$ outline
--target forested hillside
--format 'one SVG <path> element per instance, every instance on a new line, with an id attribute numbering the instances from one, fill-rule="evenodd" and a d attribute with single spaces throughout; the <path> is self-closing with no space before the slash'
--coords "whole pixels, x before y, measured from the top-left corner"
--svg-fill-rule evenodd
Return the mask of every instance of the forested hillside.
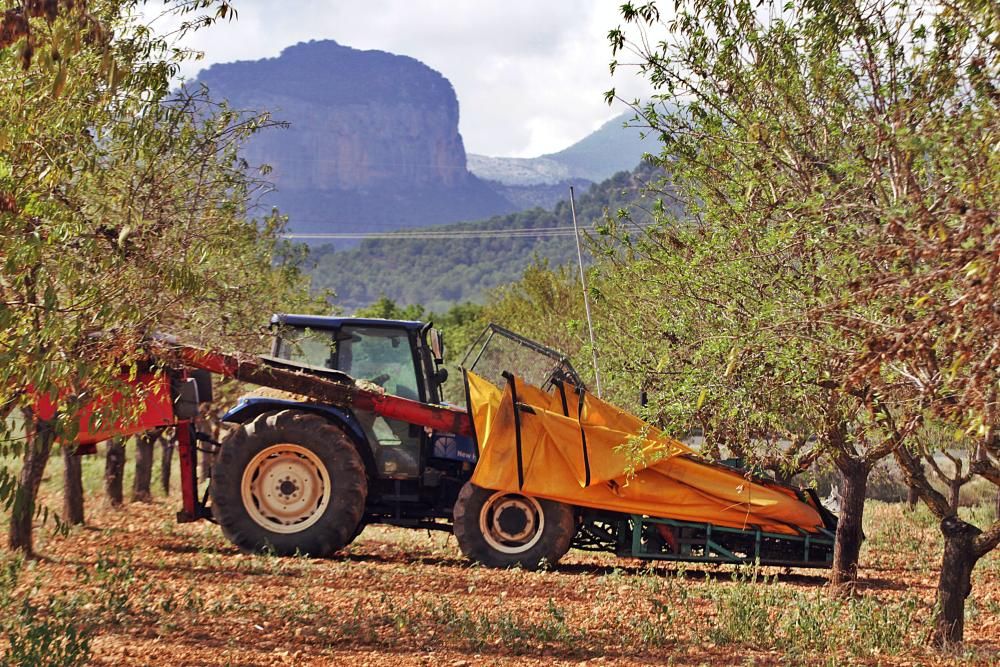
<path id="1" fill-rule="evenodd" d="M 451 303 L 480 300 L 485 290 L 518 279 L 534 257 L 546 258 L 555 266 L 575 260 L 576 252 L 572 234 L 572 221 L 567 190 L 566 199 L 551 210 L 537 209 L 496 217 L 485 221 L 424 228 L 417 238 L 410 231 L 395 238 L 368 239 L 355 248 L 337 252 L 333 245 L 316 248 L 312 253 L 315 263 L 311 270 L 314 288 L 335 290 L 337 303 L 349 311 L 366 306 L 383 295 L 402 305 L 421 304 L 432 310 L 445 310 Z M 577 215 L 581 227 L 591 227 L 602 219 L 606 211 L 613 213 L 624 204 L 646 196 L 642 191 L 654 172 L 649 166 L 641 166 L 632 172 L 621 172 L 577 197 Z"/>

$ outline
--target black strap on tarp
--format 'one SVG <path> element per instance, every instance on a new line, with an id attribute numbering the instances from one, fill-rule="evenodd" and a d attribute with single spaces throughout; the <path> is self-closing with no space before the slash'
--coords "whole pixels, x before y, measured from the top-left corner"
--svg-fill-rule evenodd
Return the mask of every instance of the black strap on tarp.
<path id="1" fill-rule="evenodd" d="M 563 413 L 564 413 L 564 416 L 568 417 L 568 407 L 567 400 L 564 383 L 562 380 L 554 380 L 553 383 L 558 389 L 560 394 Z"/>
<path id="2" fill-rule="evenodd" d="M 516 456 L 519 490 L 523 489 L 524 481 L 523 460 L 520 415 L 518 405 L 515 380 L 513 375 L 505 371 L 502 376 L 507 380 L 511 395 L 514 422 L 515 432 Z"/>
<path id="3" fill-rule="evenodd" d="M 589 487 L 591 480 L 591 474 L 586 436 L 583 421 L 583 417 L 585 394 L 585 389 L 578 388 L 579 397 L 578 416 L 578 421 L 580 428 L 582 447 L 585 470 L 585 487 Z"/>

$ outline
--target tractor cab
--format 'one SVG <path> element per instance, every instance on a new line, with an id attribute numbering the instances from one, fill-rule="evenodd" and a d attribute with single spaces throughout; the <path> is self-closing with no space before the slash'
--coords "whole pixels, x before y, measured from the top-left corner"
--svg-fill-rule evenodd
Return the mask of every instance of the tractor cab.
<path id="1" fill-rule="evenodd" d="M 287 315 L 274 315 L 271 322 L 273 332 L 272 357 L 343 372 L 360 381 L 377 385 L 388 394 L 426 403 L 441 403 L 441 386 L 448 376 L 443 364 L 444 347 L 442 334 L 428 324 L 414 321 Z M 386 419 L 364 411 L 355 411 L 353 415 L 373 450 L 378 476 L 398 479 L 415 479 L 421 476 L 426 433 L 423 428 L 397 420 Z"/>
<path id="2" fill-rule="evenodd" d="M 375 385 L 387 394 L 430 404 L 440 404 L 447 371 L 443 366 L 444 343 L 442 334 L 429 324 L 415 321 L 330 317 L 285 314 L 273 316 L 271 322 L 273 335 L 271 356 L 279 360 L 345 373 L 362 385 Z M 377 415 L 373 412 L 359 409 L 350 410 L 318 404 L 302 404 L 299 409 L 308 408 L 335 423 L 355 441 L 369 475 L 368 522 L 376 520 L 407 524 L 412 520 L 437 515 L 448 516 L 446 509 L 471 471 L 477 457 L 474 441 L 468 437 L 438 432 L 410 423 Z M 264 409 L 267 403 L 275 403 L 272 397 L 246 400 L 243 410 Z M 233 421 L 245 421 L 247 416 L 233 415 Z"/>
<path id="3" fill-rule="evenodd" d="M 387 393 L 424 402 L 440 402 L 441 385 L 448 375 L 440 369 L 443 359 L 442 335 L 429 324 L 412 321 L 291 315 L 274 315 L 271 321 L 273 336 L 271 353 L 275 357 L 322 368 L 339 370 L 359 380 L 369 381 L 382 387 Z"/>

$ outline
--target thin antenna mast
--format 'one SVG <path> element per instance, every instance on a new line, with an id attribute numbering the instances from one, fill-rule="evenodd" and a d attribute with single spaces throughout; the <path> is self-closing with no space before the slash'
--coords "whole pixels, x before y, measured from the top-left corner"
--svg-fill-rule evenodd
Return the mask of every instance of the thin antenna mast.
<path id="1" fill-rule="evenodd" d="M 588 294 L 582 257 L 582 251 L 575 207 L 574 187 L 570 185 L 570 199 L 572 218 L 578 256 L 578 264 L 588 326 L 593 359 L 593 364 L 595 379 L 596 393 L 599 399 L 602 395 L 599 374 L 595 340 Z"/>

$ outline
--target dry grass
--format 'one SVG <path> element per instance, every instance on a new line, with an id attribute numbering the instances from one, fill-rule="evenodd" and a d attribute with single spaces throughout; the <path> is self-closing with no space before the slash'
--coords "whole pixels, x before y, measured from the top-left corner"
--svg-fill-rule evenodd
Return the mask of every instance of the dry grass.
<path id="1" fill-rule="evenodd" d="M 941 541 L 931 516 L 924 511 L 905 513 L 900 506 L 871 502 L 866 522 L 863 580 L 855 600 L 835 600 L 828 595 L 823 571 L 742 570 L 654 565 L 573 551 L 557 569 L 549 572 L 499 571 L 470 566 L 448 535 L 370 526 L 341 557 L 329 560 L 242 555 L 230 546 L 212 524 L 175 525 L 172 518 L 179 502 L 176 497 L 111 511 L 95 490 L 88 497 L 88 526 L 59 536 L 48 527 L 40 531 L 39 547 L 45 558 L 20 568 L 18 584 L 6 584 L 7 627 L 29 628 L 44 620 L 43 637 L 78 628 L 94 665 L 441 664 L 679 664 L 990 664 L 1000 652 L 1000 558 L 995 552 L 978 566 L 968 618 L 966 650 L 958 655 L 940 655 L 926 648 Z M 58 466 L 53 466 L 45 497 L 57 502 Z M 87 462 L 88 487 L 99 482 L 100 460 Z M 18 615 L 10 612 L 28 599 L 34 612 Z"/>

